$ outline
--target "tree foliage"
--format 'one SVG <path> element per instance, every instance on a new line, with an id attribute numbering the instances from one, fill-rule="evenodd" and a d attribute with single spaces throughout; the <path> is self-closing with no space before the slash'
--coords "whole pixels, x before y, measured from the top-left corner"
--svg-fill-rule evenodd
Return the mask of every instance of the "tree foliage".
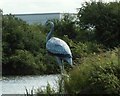
<path id="1" fill-rule="evenodd" d="M 75 16 L 73 16 L 69 14 L 64 14 L 64 19 L 63 17 L 60 21 L 58 20 L 54 20 L 55 26 L 55 33 L 57 36 L 64 37 L 62 36 L 67 35 L 69 38 L 74 40 L 76 38 L 77 34 L 75 22 Z"/>
<path id="2" fill-rule="evenodd" d="M 49 59 L 49 62 L 45 59 L 50 58 L 52 57 L 48 57 L 47 53 L 46 55 L 45 44 L 45 35 L 43 31 L 44 31 L 44 27 L 41 26 L 43 25 L 29 25 L 25 22 L 20 19 L 17 18 L 10 14 L 11 15 L 7 15 L 3 16 L 3 35 L 2 33 L 3 43 L 2 45 L 3 49 L 2 61 L 3 67 L 3 74 L 6 75 L 10 75 L 8 74 L 15 75 L 22 75 L 39 74 L 47 73 L 49 74 L 54 72 L 58 72 L 57 68 L 55 68 L 55 62 L 54 58 L 51 62 Z"/>
<path id="3" fill-rule="evenodd" d="M 119 24 L 120 20 L 120 2 L 114 2 L 106 3 L 98 2 L 94 2 L 88 3 L 86 2 L 79 10 L 78 14 L 79 22 L 78 22 L 81 27 L 81 28 L 86 29 L 90 29 L 91 27 L 93 31 L 94 30 L 95 39 L 99 42 L 107 46 L 108 47 L 112 47 L 117 46 L 120 42 L 119 38 L 120 34 L 120 27 L 119 29 L 120 23 Z"/>

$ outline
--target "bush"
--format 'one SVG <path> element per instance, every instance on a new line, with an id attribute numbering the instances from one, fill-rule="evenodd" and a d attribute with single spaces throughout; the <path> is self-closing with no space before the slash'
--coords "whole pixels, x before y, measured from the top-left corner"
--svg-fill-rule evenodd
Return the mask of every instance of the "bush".
<path id="1" fill-rule="evenodd" d="M 9 61 L 11 65 L 10 65 L 13 70 L 15 70 L 10 74 L 24 75 L 22 74 L 26 75 L 29 75 L 35 73 L 36 73 L 35 70 L 38 66 L 37 65 L 35 62 L 34 57 L 29 51 L 23 50 L 17 50 L 15 53 L 15 55 L 11 56 L 9 60 L 11 61 Z M 13 72 L 16 71 L 16 73 Z"/>
<path id="2" fill-rule="evenodd" d="M 31 25 L 25 24 L 27 23 L 23 21 L 10 14 L 11 15 L 7 15 L 3 16 L 3 21 L 2 19 L 3 25 L 3 32 L 2 36 L 3 38 L 2 49 L 3 47 L 2 54 L 2 68 L 3 66 L 2 74 L 5 75 L 23 75 L 38 74 L 42 74 L 46 73 L 47 74 L 54 73 L 58 73 L 59 69 L 54 58 L 48 55 L 45 49 L 45 36 L 45 26 L 41 25 Z"/>
<path id="3" fill-rule="evenodd" d="M 67 35 L 64 35 L 64 39 L 63 37 L 64 41 L 66 41 L 67 42 L 71 49 L 73 56 L 74 63 L 77 64 L 81 63 L 81 59 L 83 59 L 83 58 L 88 56 L 89 55 L 95 53 L 93 54 L 99 53 L 105 51 L 105 49 L 103 45 L 101 44 L 96 43 L 98 42 L 93 41 L 89 42 L 91 41 L 81 42 L 77 41 L 79 42 L 71 41 L 73 40 L 69 39 Z"/>
<path id="4" fill-rule="evenodd" d="M 116 48 L 115 50 L 106 52 L 106 53 L 97 54 L 93 54 L 87 57 L 83 60 L 81 65 L 78 66 L 71 71 L 69 75 L 70 76 L 69 80 L 65 80 L 65 88 L 66 92 L 71 93 L 88 94 L 111 94 L 111 95 L 115 94 L 119 94 L 120 92 L 120 74 L 119 76 L 120 68 L 120 64 L 118 62 L 118 49 Z"/>

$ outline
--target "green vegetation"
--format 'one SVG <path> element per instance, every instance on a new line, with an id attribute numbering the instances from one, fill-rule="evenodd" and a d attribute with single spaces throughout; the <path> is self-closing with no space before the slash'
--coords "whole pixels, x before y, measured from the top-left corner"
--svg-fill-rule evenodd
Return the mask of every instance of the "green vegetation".
<path id="1" fill-rule="evenodd" d="M 3 46 L 2 62 L 2 66 L 4 70 L 3 70 L 2 74 L 5 75 L 23 75 L 40 74 L 48 74 L 55 73 L 59 72 L 58 67 L 54 59 L 52 56 L 48 56 L 45 49 L 45 38 L 46 36 L 44 32 L 45 29 L 44 26 L 40 25 L 29 25 L 25 22 L 20 19 L 17 18 L 10 14 L 10 15 L 3 16 L 3 32 L 2 36 L 3 40 L 2 48 Z"/>
<path id="2" fill-rule="evenodd" d="M 108 51 L 104 53 L 98 54 L 93 54 L 88 56 L 82 60 L 82 61 L 81 65 L 75 67 L 69 74 L 69 79 L 66 78 L 65 83 L 65 89 L 67 93 L 85 94 L 119 94 L 120 92 L 120 64 L 118 62 L 118 50 L 116 47 L 116 49 L 112 51 Z"/>
<path id="3" fill-rule="evenodd" d="M 69 65 L 65 63 L 65 68 L 69 76 L 64 78 L 64 85 L 65 93 L 84 94 L 109 94 L 113 96 L 120 93 L 120 67 L 119 60 L 120 52 L 119 54 L 120 46 L 120 42 L 119 38 L 120 32 L 120 13 L 120 2 L 103 3 L 101 2 L 93 2 L 89 3 L 87 2 L 82 5 L 82 7 L 78 10 L 77 17 L 72 16 L 66 13 L 62 20 L 52 20 L 55 24 L 55 30 L 54 35 L 66 41 L 70 47 L 72 51 L 73 55 L 73 61 L 75 66 L 72 70 Z M 2 33 L 3 41 L 2 47 L 3 49 L 2 61 L 3 67 L 3 75 L 20 75 L 43 74 L 54 74 L 60 72 L 59 67 L 56 63 L 55 58 L 54 58 L 46 53 L 45 46 L 46 35 L 50 27 L 46 28 L 44 25 L 39 24 L 29 25 L 25 22 L 17 18 L 10 14 L 3 16 L 2 22 L 3 26 L 3 35 Z M 56 93 L 54 89 L 48 84 L 45 90 L 39 89 L 37 94 L 46 94 Z M 59 94 L 59 89 L 60 85 L 58 83 L 58 92 Z"/>
<path id="4" fill-rule="evenodd" d="M 119 21 L 120 23 L 120 14 L 118 14 L 120 11 L 120 2 L 115 2 L 105 3 L 99 2 L 95 3 L 97 2 L 94 2 L 90 3 L 85 3 L 79 10 L 78 14 L 78 18 L 80 22 L 77 23 L 81 26 L 82 29 L 91 29 L 91 27 L 94 31 L 89 32 L 89 34 L 95 35 L 93 36 L 96 41 L 97 39 L 97 42 L 101 43 L 108 47 L 112 47 L 117 46 L 120 42 L 120 40 L 118 40 L 119 36 L 119 32 L 120 32 L 119 28 L 120 24 Z"/>
<path id="5" fill-rule="evenodd" d="M 119 96 L 120 90 L 120 65 L 118 61 L 118 48 L 113 49 L 115 50 L 111 50 L 104 52 L 99 53 L 101 54 L 94 54 L 96 53 L 91 54 L 83 59 L 81 62 L 81 64 L 74 67 L 74 69 L 69 72 L 67 78 L 65 75 L 64 80 L 64 94 L 77 94 L 75 95 L 82 94 L 90 94 L 88 95 L 98 94 L 99 96 L 107 94 L 110 96 Z M 54 89 L 48 84 L 45 89 L 37 89 L 37 96 L 41 95 L 42 94 L 46 94 L 46 96 L 48 96 L 50 94 L 61 94 L 59 89 L 61 85 L 59 82 L 60 82 L 60 78 L 57 83 L 58 85 L 58 86 L 57 90 Z"/>

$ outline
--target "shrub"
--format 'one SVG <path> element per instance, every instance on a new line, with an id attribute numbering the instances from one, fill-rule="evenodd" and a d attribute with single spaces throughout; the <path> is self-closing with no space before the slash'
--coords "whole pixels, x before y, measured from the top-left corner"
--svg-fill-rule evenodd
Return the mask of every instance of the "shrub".
<path id="1" fill-rule="evenodd" d="M 87 57 L 83 59 L 82 64 L 73 69 L 69 74 L 70 77 L 69 80 L 65 80 L 65 88 L 66 92 L 71 93 L 88 94 L 108 94 L 112 95 L 115 94 L 119 94 L 120 92 L 120 74 L 119 76 L 120 68 L 120 64 L 118 62 L 118 49 L 116 48 L 115 50 L 106 52 L 107 53 L 95 54 L 90 55 Z"/>
<path id="2" fill-rule="evenodd" d="M 37 66 L 34 59 L 33 55 L 28 51 L 24 50 L 17 50 L 15 53 L 15 55 L 11 56 L 9 60 L 11 60 L 9 62 L 12 69 L 11 72 L 11 74 L 15 74 L 14 75 L 16 74 L 21 75 L 25 74 L 24 75 L 32 74 L 35 73 L 35 68 L 36 70 Z M 15 69 L 16 71 L 16 73 L 14 73 Z M 32 70 L 29 70 L 30 69 Z M 13 70 L 13 73 L 12 71 Z"/>

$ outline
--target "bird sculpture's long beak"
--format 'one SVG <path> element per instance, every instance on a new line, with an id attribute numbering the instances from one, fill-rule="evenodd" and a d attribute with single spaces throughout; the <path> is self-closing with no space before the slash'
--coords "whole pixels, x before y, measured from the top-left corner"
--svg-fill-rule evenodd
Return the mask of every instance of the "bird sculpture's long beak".
<path id="1" fill-rule="evenodd" d="M 48 20 L 45 22 L 45 26 L 48 26 L 50 22 L 50 20 Z"/>
<path id="2" fill-rule="evenodd" d="M 45 24 L 45 26 L 48 26 L 49 22 L 50 21 L 46 21 Z"/>

